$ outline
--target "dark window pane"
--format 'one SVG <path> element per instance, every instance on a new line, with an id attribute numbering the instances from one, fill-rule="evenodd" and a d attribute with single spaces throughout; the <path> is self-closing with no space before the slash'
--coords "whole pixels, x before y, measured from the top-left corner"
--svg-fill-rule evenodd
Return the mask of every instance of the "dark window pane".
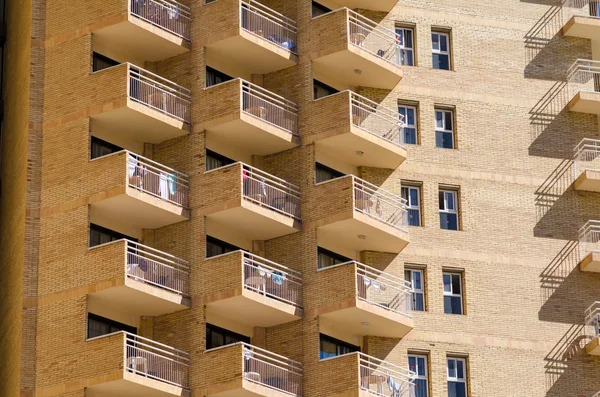
<path id="1" fill-rule="evenodd" d="M 448 382 L 448 397 L 466 397 L 466 387 L 465 383 L 455 382 Z"/>
<path id="2" fill-rule="evenodd" d="M 441 148 L 452 149 L 453 147 L 453 134 L 449 132 L 444 132 L 436 131 L 436 147 Z"/>
<path id="3" fill-rule="evenodd" d="M 347 354 L 353 352 L 361 351 L 359 347 L 336 339 L 320 333 L 320 359 Z"/>
<path id="4" fill-rule="evenodd" d="M 417 144 L 416 128 L 406 128 L 405 126 L 404 131 L 404 143 L 407 144 Z"/>
<path id="5" fill-rule="evenodd" d="M 449 55 L 445 54 L 438 54 L 434 53 L 433 55 L 432 53 L 433 67 L 434 69 L 447 70 L 449 70 Z"/>
<path id="6" fill-rule="evenodd" d="M 135 242 L 138 242 L 138 239 L 100 226 L 94 224 L 90 224 L 90 247 L 92 247 L 103 244 L 122 239 L 128 239 Z"/>
<path id="7" fill-rule="evenodd" d="M 444 313 L 449 314 L 458 314 L 458 315 L 462 314 L 462 306 L 461 297 L 448 296 L 444 296 Z"/>
<path id="8" fill-rule="evenodd" d="M 95 137 L 91 137 L 91 159 L 93 159 L 114 153 L 123 150 L 121 147 Z"/>
<path id="9" fill-rule="evenodd" d="M 234 245 L 207 235 L 206 254 L 206 258 L 214 256 L 220 255 L 238 250 L 240 250 L 240 248 Z"/>
<path id="10" fill-rule="evenodd" d="M 314 99 L 317 99 L 332 95 L 339 92 L 338 90 L 328 85 L 317 80 L 313 80 L 314 89 L 313 96 L 314 94 Z"/>
<path id="11" fill-rule="evenodd" d="M 452 293 L 451 284 L 451 275 L 447 274 L 444 274 L 443 277 L 443 291 Z"/>
<path id="12" fill-rule="evenodd" d="M 414 301 L 413 310 L 418 311 L 424 311 L 424 295 L 421 293 L 414 293 Z"/>
<path id="13" fill-rule="evenodd" d="M 404 46 L 408 48 L 413 48 L 412 30 L 406 29 L 408 30 L 404 30 L 405 38 Z"/>
<path id="14" fill-rule="evenodd" d="M 351 261 L 352 260 L 348 258 L 333 252 L 320 247 L 318 247 L 318 268 L 324 268 Z"/>
<path id="15" fill-rule="evenodd" d="M 117 332 L 122 331 L 128 332 L 133 334 L 137 334 L 137 329 L 134 327 L 114 321 L 110 319 L 106 318 L 90 313 L 88 313 L 88 327 L 87 332 L 88 338 L 92 338 Z"/>
<path id="16" fill-rule="evenodd" d="M 312 17 L 314 18 L 320 15 L 326 14 L 327 13 L 331 11 L 329 8 L 322 5 L 313 1 L 312 4 Z"/>
<path id="17" fill-rule="evenodd" d="M 446 230 L 458 230 L 458 219 L 457 214 L 444 213 L 440 213 L 440 228 Z"/>
<path id="18" fill-rule="evenodd" d="M 456 362 L 457 368 L 457 378 L 460 379 L 464 379 L 464 373 L 463 366 L 463 362 L 459 360 L 459 361 Z"/>
<path id="19" fill-rule="evenodd" d="M 413 51 L 411 50 L 400 50 L 401 61 L 400 59 L 400 61 L 401 65 L 409 66 L 413 66 L 414 62 L 413 57 Z"/>
<path id="20" fill-rule="evenodd" d="M 439 37 L 440 43 L 440 51 L 444 52 L 448 52 L 448 47 L 447 36 L 440 35 Z"/>
<path id="21" fill-rule="evenodd" d="M 408 217 L 409 225 L 412 226 L 420 226 L 420 210 L 410 209 L 408 211 Z"/>
<path id="22" fill-rule="evenodd" d="M 428 388 L 427 381 L 423 379 L 418 379 L 414 381 L 415 383 L 415 397 L 427 397 L 428 395 Z"/>
<path id="23" fill-rule="evenodd" d="M 111 59 L 98 53 L 94 52 L 93 55 L 93 71 L 95 72 L 114 66 L 119 65 L 119 62 Z"/>
<path id="24" fill-rule="evenodd" d="M 316 168 L 316 182 L 318 183 L 344 176 L 345 174 L 331 168 L 323 165 L 317 162 L 315 166 Z"/>
<path id="25" fill-rule="evenodd" d="M 448 111 L 449 112 L 444 112 L 445 122 L 445 129 L 451 131 L 453 131 L 453 121 L 452 112 Z"/>
<path id="26" fill-rule="evenodd" d="M 215 326 L 211 324 L 207 323 L 206 326 L 206 349 L 210 349 L 240 342 L 250 343 L 250 337 L 243 335 Z"/>
<path id="27" fill-rule="evenodd" d="M 207 149 L 206 152 L 206 169 L 207 171 L 225 166 L 231 164 L 235 163 L 235 161 L 227 157 Z"/>
<path id="28" fill-rule="evenodd" d="M 413 125 L 415 125 L 415 113 L 414 109 L 410 108 L 407 108 L 406 111 L 406 115 L 405 113 L 406 118 L 405 122 L 408 124 Z"/>
<path id="29" fill-rule="evenodd" d="M 444 192 L 440 191 L 439 194 L 439 208 L 440 210 L 444 210 L 445 209 L 444 198 Z"/>
<path id="30" fill-rule="evenodd" d="M 230 76 L 217 70 L 207 66 L 206 69 L 206 87 L 208 87 L 228 81 L 233 79 L 234 78 Z"/>
<path id="31" fill-rule="evenodd" d="M 453 274 L 452 277 L 452 290 L 454 294 L 460 294 L 462 293 L 461 288 L 461 275 L 457 274 Z"/>

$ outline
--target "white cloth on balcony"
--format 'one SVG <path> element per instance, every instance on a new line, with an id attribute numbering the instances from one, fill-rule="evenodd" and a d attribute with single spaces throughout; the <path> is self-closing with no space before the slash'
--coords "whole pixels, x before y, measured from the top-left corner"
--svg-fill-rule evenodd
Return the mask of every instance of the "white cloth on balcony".
<path id="1" fill-rule="evenodd" d="M 138 161 L 135 157 L 131 156 L 129 156 L 128 167 L 128 172 L 130 177 L 134 175 L 137 167 L 138 165 Z"/>
<path id="2" fill-rule="evenodd" d="M 159 190 L 161 198 L 168 200 L 169 198 L 169 188 L 168 183 L 169 175 L 161 172 L 160 176 L 159 185 Z"/>

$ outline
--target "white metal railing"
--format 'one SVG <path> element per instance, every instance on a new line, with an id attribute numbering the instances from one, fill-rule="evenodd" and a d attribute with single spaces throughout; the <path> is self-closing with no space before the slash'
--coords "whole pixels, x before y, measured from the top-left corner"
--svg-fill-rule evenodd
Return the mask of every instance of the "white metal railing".
<path id="1" fill-rule="evenodd" d="M 579 243 L 578 241 L 580 258 L 581 259 L 585 258 L 588 254 L 593 253 L 600 253 L 600 221 L 596 220 L 589 220 L 584 226 L 580 228 L 579 233 Z"/>
<path id="2" fill-rule="evenodd" d="M 408 224 L 407 201 L 399 196 L 393 193 L 357 177 L 353 176 L 353 182 L 355 209 L 360 212 L 372 217 L 388 225 L 403 231 L 408 231 Z"/>
<path id="3" fill-rule="evenodd" d="M 293 53 L 297 53 L 296 44 L 297 46 L 297 26 L 295 21 L 285 16 L 254 0 L 241 1 L 241 14 L 242 28 L 247 31 L 253 34 L 271 42 L 280 47 Z"/>
<path id="4" fill-rule="evenodd" d="M 577 59 L 573 65 L 569 69 L 567 75 L 568 96 L 569 100 L 571 99 L 580 92 L 600 92 L 600 61 L 592 60 Z"/>
<path id="5" fill-rule="evenodd" d="M 399 146 L 404 145 L 404 135 L 403 131 L 404 125 L 404 117 L 397 112 L 373 101 L 367 98 L 350 91 L 351 104 L 352 110 L 352 123 L 357 127 L 369 133 Z"/>
<path id="6" fill-rule="evenodd" d="M 600 17 L 600 3 L 596 0 L 562 0 L 562 21 L 563 25 L 569 22 L 572 17 L 576 16 L 580 16 L 598 18 Z"/>
<path id="7" fill-rule="evenodd" d="M 244 163 L 242 163 L 242 173 L 243 195 L 245 199 L 260 205 L 300 220 L 301 198 L 299 187 Z"/>
<path id="8" fill-rule="evenodd" d="M 596 301 L 586 309 L 585 314 L 585 335 L 592 338 L 600 337 L 600 301 Z"/>
<path id="9" fill-rule="evenodd" d="M 248 114 L 256 117 L 285 130 L 296 136 L 298 135 L 298 108 L 296 104 L 259 86 L 241 79 L 242 110 Z"/>
<path id="10" fill-rule="evenodd" d="M 189 187 L 188 176 L 156 162 L 133 153 L 127 151 L 127 159 L 128 167 L 127 171 L 128 179 L 128 186 L 152 195 L 177 205 L 184 207 L 188 207 L 189 201 Z"/>
<path id="11" fill-rule="evenodd" d="M 283 302 L 297 307 L 302 309 L 302 273 L 250 253 L 244 251 L 244 288 Z"/>
<path id="12" fill-rule="evenodd" d="M 592 397 L 600 397 L 600 392 L 599 392 Z"/>
<path id="13" fill-rule="evenodd" d="M 146 106 L 175 118 L 186 123 L 190 123 L 191 90 L 188 89 L 132 64 L 128 64 L 129 88 L 129 98 Z"/>
<path id="14" fill-rule="evenodd" d="M 379 396 L 410 397 L 414 397 L 414 379 L 417 377 L 415 373 L 407 369 L 362 353 L 358 353 L 360 364 L 360 388 L 364 391 Z"/>
<path id="15" fill-rule="evenodd" d="M 587 138 L 584 138 L 576 147 L 574 150 L 573 165 L 574 179 L 576 179 L 585 171 L 600 171 L 600 140 Z"/>
<path id="16" fill-rule="evenodd" d="M 191 8 L 174 0 L 130 0 L 130 10 L 131 14 L 143 20 L 178 36 L 188 41 L 190 40 L 190 31 L 192 14 L 191 13 Z"/>
<path id="17" fill-rule="evenodd" d="M 244 379 L 257 383 L 270 388 L 288 393 L 297 396 L 302 396 L 302 364 L 298 362 L 285 357 L 245 343 L 241 343 L 243 347 L 244 373 Z"/>
<path id="18" fill-rule="evenodd" d="M 351 10 L 347 9 L 348 14 L 349 32 L 350 43 L 394 65 L 401 66 L 401 59 L 400 36 L 393 31 Z"/>
<path id="19" fill-rule="evenodd" d="M 127 249 L 126 271 L 128 277 L 141 282 L 185 296 L 189 298 L 189 282 L 190 272 L 188 262 L 174 256 L 144 245 L 126 239 Z"/>

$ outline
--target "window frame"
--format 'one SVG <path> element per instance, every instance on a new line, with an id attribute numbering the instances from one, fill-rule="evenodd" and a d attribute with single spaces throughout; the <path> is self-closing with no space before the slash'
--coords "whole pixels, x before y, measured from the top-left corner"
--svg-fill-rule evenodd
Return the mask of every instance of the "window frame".
<path id="1" fill-rule="evenodd" d="M 209 171 L 220 168 L 236 163 L 236 161 L 226 156 L 222 155 L 207 148 L 205 150 L 206 157 L 205 164 L 205 171 Z M 218 167 L 208 169 L 208 161 L 207 161 L 209 157 L 213 159 L 221 162 L 225 164 L 223 165 L 222 165 Z"/>
<path id="2" fill-rule="evenodd" d="M 361 352 L 361 347 L 341 340 L 319 332 L 319 360 L 322 360 L 354 353 L 355 352 Z M 321 340 L 327 340 L 327 341 L 336 345 L 336 355 L 328 357 L 321 358 Z M 340 347 L 345 347 L 352 351 L 350 353 L 340 354 L 337 353 Z"/>
<path id="3" fill-rule="evenodd" d="M 449 149 L 453 150 L 456 149 L 455 121 L 455 110 L 447 108 L 439 107 L 434 107 L 434 124 L 436 136 L 436 148 L 445 149 Z M 437 146 L 437 133 L 451 133 L 451 138 L 452 146 L 448 148 L 441 146 Z M 437 122 L 437 114 L 438 112 L 442 113 L 442 117 L 443 127 L 438 127 Z M 450 114 L 451 119 L 450 130 L 446 124 L 446 114 Z"/>
<path id="4" fill-rule="evenodd" d="M 328 13 L 332 11 L 332 10 L 322 4 L 317 2 L 313 0 L 311 3 L 311 18 L 315 18 Z M 322 12 L 323 13 L 321 13 L 317 15 L 314 14 L 315 9 L 317 9 Z"/>
<path id="5" fill-rule="evenodd" d="M 318 270 L 322 269 L 326 269 L 335 266 L 352 261 L 353 260 L 342 255 L 329 250 L 319 246 L 317 246 L 317 268 Z M 325 266 L 321 267 L 319 259 L 321 254 L 323 254 L 335 260 L 339 261 L 341 262 L 330 266 Z"/>
<path id="6" fill-rule="evenodd" d="M 410 225 L 410 217 L 409 220 L 409 226 L 422 227 L 422 220 L 423 218 L 421 201 L 422 199 L 421 190 L 421 186 L 409 184 L 401 184 L 401 197 L 407 200 L 407 211 L 409 210 L 418 211 L 418 225 Z M 416 190 L 417 194 L 417 207 L 411 206 L 410 199 L 410 193 L 411 189 Z M 406 189 L 407 193 L 406 198 L 404 197 L 403 193 Z"/>
<path id="7" fill-rule="evenodd" d="M 397 25 L 395 28 L 395 33 L 399 36 L 399 31 L 403 31 L 402 35 L 403 39 L 403 44 L 398 45 L 400 49 L 399 55 L 400 57 L 400 66 L 417 66 L 416 56 L 415 33 L 415 28 L 408 26 Z M 402 51 L 408 51 L 412 52 L 412 64 L 406 64 L 402 63 Z M 411 32 L 411 47 L 407 47 L 405 43 L 406 43 L 406 32 L 407 30 Z"/>
<path id="8" fill-rule="evenodd" d="M 220 327 L 210 323 L 206 322 L 205 325 L 205 350 L 215 349 L 218 348 L 241 342 L 249 344 L 251 343 L 251 337 Z M 239 341 L 214 347 L 209 347 L 209 341 L 213 340 L 209 337 L 209 333 L 215 332 L 220 334 L 223 336 L 223 340 L 225 343 L 225 337 L 229 336 Z"/>
<path id="9" fill-rule="evenodd" d="M 464 301 L 465 303 L 464 297 L 464 293 L 463 272 L 448 270 L 444 270 L 442 274 L 442 280 L 446 276 L 450 276 L 450 285 L 451 291 L 447 292 L 444 287 L 444 281 L 442 284 L 443 297 L 456 297 L 460 298 L 460 313 L 449 313 L 444 310 L 444 314 L 459 315 L 465 315 Z M 453 276 L 458 276 L 459 280 L 460 293 L 456 293 L 453 290 Z"/>
<path id="10" fill-rule="evenodd" d="M 205 258 L 210 258 L 231 253 L 240 250 L 247 251 L 235 245 L 219 239 L 215 237 L 211 236 L 207 234 L 206 236 L 205 247 L 206 251 L 205 254 Z M 225 249 L 223 250 L 230 249 L 230 251 L 222 252 L 224 253 L 211 256 L 207 256 L 208 252 L 208 246 L 209 242 L 215 245 L 218 245 Z"/>
<path id="11" fill-rule="evenodd" d="M 330 97 L 328 96 L 334 95 L 340 92 L 340 91 L 335 88 L 316 79 L 313 79 L 313 100 L 317 100 L 323 98 Z M 322 96 L 317 98 L 316 94 L 316 90 L 318 86 L 319 87 L 332 93 L 329 94 L 324 96 Z"/>
<path id="12" fill-rule="evenodd" d="M 90 248 L 109 243 L 123 239 L 126 239 L 137 243 L 139 241 L 137 238 L 130 236 L 124 234 L 101 226 L 90 222 L 89 224 L 88 243 L 88 248 Z M 103 243 L 95 245 L 91 245 L 92 241 L 92 231 L 95 231 L 99 233 L 102 233 L 110 237 L 112 239 L 107 243 Z"/>
<path id="13" fill-rule="evenodd" d="M 405 275 L 405 280 L 411 284 L 412 291 L 411 295 L 412 301 L 411 311 L 422 311 L 415 309 L 416 303 L 416 299 L 414 295 L 421 294 L 423 298 L 423 311 L 427 311 L 427 306 L 425 288 L 425 269 L 415 268 L 408 266 L 404 269 Z M 414 284 L 414 279 L 413 275 L 414 271 L 420 273 L 421 281 L 421 289 L 415 289 Z M 410 272 L 410 281 L 406 277 L 408 272 Z"/>
<path id="14" fill-rule="evenodd" d="M 429 390 L 430 386 L 429 377 L 429 356 L 425 354 L 419 353 L 408 353 L 407 357 L 408 365 L 408 369 L 412 371 L 417 375 L 415 379 L 420 380 L 424 380 L 426 385 L 426 392 L 425 397 L 429 397 Z M 420 358 L 424 360 L 424 375 L 418 375 L 418 359 Z M 410 359 L 411 357 L 415 359 L 415 362 L 417 366 L 414 371 L 410 367 Z"/>
<path id="15" fill-rule="evenodd" d="M 114 327 L 131 334 L 137 335 L 137 327 L 131 326 L 99 315 L 92 313 L 88 312 L 86 320 L 86 339 L 95 338 L 110 334 L 111 332 L 104 334 L 90 337 L 90 319 L 92 319 L 102 323 L 106 325 Z"/>
<path id="16" fill-rule="evenodd" d="M 401 108 L 405 108 L 404 123 L 404 128 L 410 128 L 414 129 L 415 133 L 414 141 L 415 141 L 414 145 L 419 145 L 420 144 L 418 124 L 418 109 L 417 105 L 413 105 L 409 104 L 399 103 L 398 106 L 398 114 L 402 114 L 400 110 Z M 407 124 L 408 117 L 407 116 L 408 110 L 412 110 L 414 113 L 414 124 Z M 403 130 L 402 139 L 403 144 L 413 145 L 412 143 L 407 143 L 404 131 Z"/>
<path id="17" fill-rule="evenodd" d="M 90 159 L 94 159 L 104 157 L 111 154 L 124 150 L 123 148 L 110 142 L 104 140 L 96 137 L 95 136 L 91 136 L 90 143 Z M 98 145 L 107 149 L 111 150 L 110 154 L 94 157 L 93 158 L 94 152 L 94 145 Z"/>
<path id="18" fill-rule="evenodd" d="M 447 70 L 449 71 L 453 69 L 451 54 L 451 37 L 450 32 L 446 32 L 438 30 L 432 29 L 431 31 L 431 35 L 437 35 L 440 37 L 446 37 L 447 45 L 447 50 L 445 51 L 441 50 L 441 41 L 438 37 L 438 44 L 439 48 L 436 50 L 434 47 L 434 41 L 432 36 L 432 44 L 431 48 L 432 54 L 444 55 L 448 55 L 448 69 L 434 68 L 432 69 L 441 70 Z M 433 60 L 433 55 L 432 58 Z"/>
<path id="19" fill-rule="evenodd" d="M 447 383 L 451 382 L 458 383 L 464 383 L 465 387 L 465 395 L 467 396 L 469 395 L 468 390 L 468 376 L 467 363 L 467 359 L 463 357 L 447 356 L 447 365 L 446 363 L 447 371 Z M 456 377 L 451 377 L 450 375 L 449 364 L 450 360 L 455 362 L 456 375 Z M 458 378 L 458 365 L 456 365 L 457 362 L 461 362 L 463 366 L 463 378 Z"/>
<path id="20" fill-rule="evenodd" d="M 205 88 L 207 88 L 227 82 L 235 79 L 234 77 L 227 74 L 218 70 L 207 65 L 206 64 L 205 71 Z M 209 74 L 213 74 L 216 77 L 220 77 L 223 81 L 214 84 L 208 85 L 209 81 Z"/>
<path id="21" fill-rule="evenodd" d="M 328 181 L 332 180 L 346 176 L 346 174 L 342 172 L 318 162 L 315 162 L 315 184 L 324 183 Z M 328 179 L 323 181 L 318 181 L 318 169 L 322 169 L 320 170 L 328 172 L 332 174 L 333 174 L 333 178 Z"/>
<path id="22" fill-rule="evenodd" d="M 438 194 L 438 202 L 439 200 L 439 194 L 443 194 L 444 200 L 444 207 L 443 209 L 438 206 L 439 210 L 440 218 L 441 220 L 441 214 L 456 214 L 456 223 L 457 229 L 444 229 L 440 227 L 441 230 L 459 231 L 461 228 L 461 224 L 459 208 L 459 192 L 460 191 L 446 188 L 440 188 Z M 455 205 L 455 209 L 451 210 L 447 209 L 447 204 L 446 193 L 452 194 Z"/>
<path id="23" fill-rule="evenodd" d="M 97 52 L 93 51 L 92 52 L 92 73 L 94 73 L 113 67 L 117 66 L 121 64 L 121 62 L 117 61 Z M 95 66 L 96 60 L 103 62 L 107 65 L 110 65 L 96 70 L 94 66 Z"/>

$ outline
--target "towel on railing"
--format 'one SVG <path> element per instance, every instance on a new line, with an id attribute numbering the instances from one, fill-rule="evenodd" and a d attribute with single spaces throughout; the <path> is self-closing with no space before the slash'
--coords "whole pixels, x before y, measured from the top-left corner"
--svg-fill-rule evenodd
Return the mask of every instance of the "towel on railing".
<path id="1" fill-rule="evenodd" d="M 387 382 L 389 391 L 392 392 L 391 397 L 401 397 L 403 384 L 401 382 L 397 382 L 393 377 L 388 375 Z"/>
<path id="2" fill-rule="evenodd" d="M 169 191 L 171 195 L 175 195 L 177 191 L 177 178 L 176 174 L 173 174 L 168 176 L 168 181 Z"/>

